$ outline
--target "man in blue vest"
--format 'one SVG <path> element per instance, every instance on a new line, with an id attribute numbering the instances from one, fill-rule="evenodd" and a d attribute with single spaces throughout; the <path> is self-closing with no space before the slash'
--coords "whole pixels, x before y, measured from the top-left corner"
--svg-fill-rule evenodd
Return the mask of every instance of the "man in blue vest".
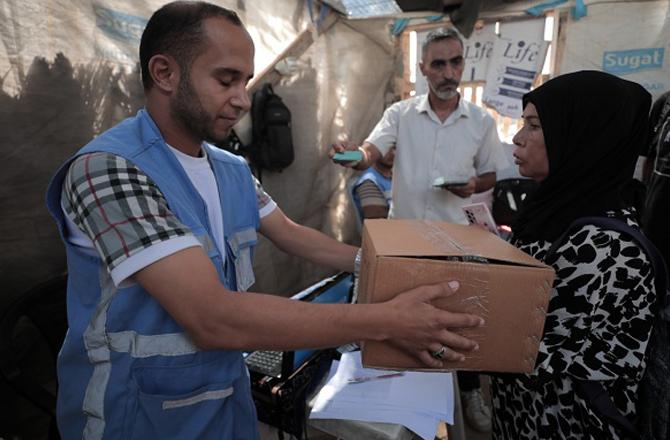
<path id="1" fill-rule="evenodd" d="M 252 349 L 286 349 L 335 346 L 359 340 L 388 340 L 435 368 L 444 361 L 464 358 L 460 352 L 475 349 L 477 344 L 454 333 L 450 329 L 482 325 L 482 319 L 473 315 L 453 314 L 433 307 L 430 302 L 459 288 L 456 282 L 413 289 L 385 303 L 371 305 L 311 304 L 260 293 L 243 293 L 254 281 L 251 258 L 258 230 L 284 251 L 340 270 L 355 271 L 359 258 L 358 249 L 290 221 L 259 186 L 243 160 L 209 145 L 226 138 L 230 129 L 251 106 L 245 88 L 254 71 L 252 40 L 234 12 L 203 2 L 171 2 L 155 12 L 147 24 L 140 45 L 140 58 L 147 108 L 94 139 L 63 165 L 50 184 L 47 204 L 59 227 L 66 246 L 68 265 L 68 311 L 69 329 L 58 360 L 59 393 L 57 415 L 62 438 L 177 439 L 196 438 L 257 439 L 256 415 L 247 372 L 241 352 Z"/>

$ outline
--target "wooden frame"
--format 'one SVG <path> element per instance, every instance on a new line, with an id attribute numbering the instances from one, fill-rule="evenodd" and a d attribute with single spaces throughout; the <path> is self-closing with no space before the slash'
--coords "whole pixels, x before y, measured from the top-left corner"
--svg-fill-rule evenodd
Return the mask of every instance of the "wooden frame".
<path id="1" fill-rule="evenodd" d="M 330 10 L 319 29 L 316 30 L 308 29 L 302 31 L 285 50 L 280 53 L 270 64 L 251 80 L 247 87 L 247 91 L 251 94 L 255 91 L 260 88 L 262 84 L 269 82 L 274 85 L 279 82 L 281 75 L 275 68 L 278 63 L 287 58 L 298 58 L 304 54 L 313 43 L 318 35 L 327 31 L 339 20 L 339 13 Z"/>

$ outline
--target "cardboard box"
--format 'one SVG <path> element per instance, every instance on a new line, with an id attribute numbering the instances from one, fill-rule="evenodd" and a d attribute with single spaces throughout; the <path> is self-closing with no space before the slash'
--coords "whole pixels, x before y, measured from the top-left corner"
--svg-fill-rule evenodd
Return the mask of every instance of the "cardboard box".
<path id="1" fill-rule="evenodd" d="M 358 302 L 365 303 L 383 302 L 402 292 L 417 286 L 453 280 L 460 281 L 460 287 L 454 295 L 433 303 L 437 307 L 455 312 L 466 312 L 484 317 L 487 323 L 480 328 L 458 330 L 459 333 L 478 342 L 480 350 L 466 354 L 466 361 L 448 363 L 446 369 L 510 372 L 530 372 L 534 367 L 554 277 L 553 269 L 526 254 L 493 234 L 476 227 L 441 222 L 414 220 L 366 220 L 363 233 L 363 254 Z M 362 360 L 365 367 L 422 370 L 427 368 L 420 361 L 389 343 L 366 340 L 362 345 Z"/>

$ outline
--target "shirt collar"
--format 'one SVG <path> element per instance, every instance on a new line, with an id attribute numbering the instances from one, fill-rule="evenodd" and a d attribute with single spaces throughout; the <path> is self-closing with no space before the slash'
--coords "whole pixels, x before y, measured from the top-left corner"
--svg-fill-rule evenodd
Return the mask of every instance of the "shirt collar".
<path id="1" fill-rule="evenodd" d="M 418 112 L 421 113 L 428 113 L 429 110 L 431 110 L 428 97 L 428 93 L 424 93 L 426 94 L 421 95 L 418 102 L 416 107 Z"/>
<path id="2" fill-rule="evenodd" d="M 455 112 L 459 117 L 464 117 L 469 118 L 471 115 L 470 107 L 468 106 L 462 96 L 461 96 L 459 100 L 459 103 L 457 108 Z"/>
<path id="3" fill-rule="evenodd" d="M 201 151 L 202 155 L 197 157 L 190 156 L 184 153 L 167 143 L 166 144 L 173 153 L 179 158 L 180 162 L 185 163 L 193 164 L 204 163 L 208 163 L 208 158 L 207 153 L 204 141 L 201 147 Z"/>
<path id="4" fill-rule="evenodd" d="M 470 118 L 471 112 L 469 106 L 467 106 L 462 96 L 460 96 L 457 108 L 454 111 L 449 117 L 448 119 L 456 119 L 462 117 Z M 419 97 L 419 100 L 416 106 L 418 113 L 430 113 L 435 114 L 430 105 L 428 97 L 428 92 Z"/>

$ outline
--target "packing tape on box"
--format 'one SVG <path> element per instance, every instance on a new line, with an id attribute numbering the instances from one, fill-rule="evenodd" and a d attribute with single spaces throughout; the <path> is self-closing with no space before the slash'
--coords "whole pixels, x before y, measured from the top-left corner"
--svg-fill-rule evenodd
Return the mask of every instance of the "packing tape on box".
<path id="1" fill-rule="evenodd" d="M 471 254 L 475 252 L 464 247 L 455 239 L 450 236 L 447 232 L 428 221 L 417 221 L 414 227 L 416 231 L 428 241 L 429 241 L 440 248 L 451 249 L 457 249 L 464 254 Z"/>

